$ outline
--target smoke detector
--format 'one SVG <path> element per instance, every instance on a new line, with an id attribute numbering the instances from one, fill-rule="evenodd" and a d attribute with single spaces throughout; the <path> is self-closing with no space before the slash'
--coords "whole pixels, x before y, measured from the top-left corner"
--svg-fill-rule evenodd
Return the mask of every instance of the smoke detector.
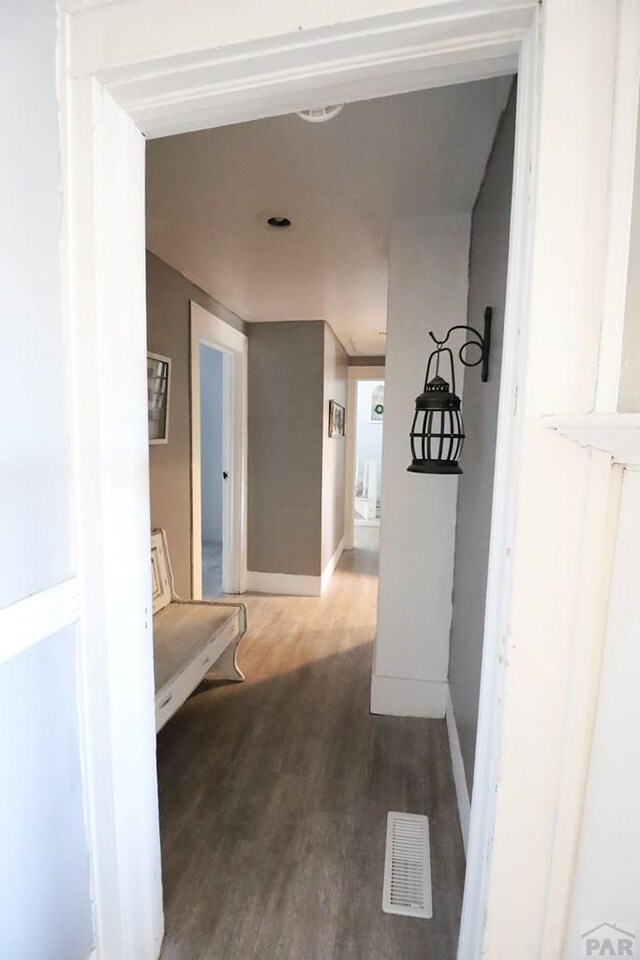
<path id="1" fill-rule="evenodd" d="M 300 111 L 296 114 L 307 122 L 314 123 L 320 123 L 328 121 L 336 117 L 342 111 L 344 104 L 319 107 L 315 107 Z"/>

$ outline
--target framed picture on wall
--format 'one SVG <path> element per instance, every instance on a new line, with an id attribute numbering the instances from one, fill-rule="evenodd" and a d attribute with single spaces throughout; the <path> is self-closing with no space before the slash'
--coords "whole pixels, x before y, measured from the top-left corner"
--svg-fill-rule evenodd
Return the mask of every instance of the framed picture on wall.
<path id="1" fill-rule="evenodd" d="M 345 435 L 345 408 L 334 400 L 329 400 L 329 425 L 328 432 L 330 438 L 343 438 Z"/>
<path id="2" fill-rule="evenodd" d="M 168 440 L 170 383 L 171 359 L 154 353 L 147 353 L 148 416 L 149 444 L 166 444 Z"/>

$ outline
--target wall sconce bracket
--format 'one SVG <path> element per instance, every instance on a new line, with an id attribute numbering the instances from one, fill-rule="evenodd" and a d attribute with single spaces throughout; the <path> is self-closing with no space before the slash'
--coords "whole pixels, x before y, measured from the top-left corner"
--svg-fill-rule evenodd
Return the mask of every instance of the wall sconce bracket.
<path id="1" fill-rule="evenodd" d="M 443 340 L 438 340 L 432 331 L 429 335 L 436 345 L 438 350 L 442 349 L 447 343 L 453 331 L 462 330 L 469 331 L 469 335 L 458 351 L 458 358 L 463 365 L 470 367 L 481 365 L 481 380 L 487 383 L 489 372 L 489 358 L 491 342 L 492 315 L 493 311 L 491 307 L 486 307 L 484 313 L 483 331 L 482 335 L 476 328 L 466 325 L 455 325 L 449 329 Z M 467 352 L 475 348 L 480 351 L 474 360 L 472 354 L 470 358 Z"/>

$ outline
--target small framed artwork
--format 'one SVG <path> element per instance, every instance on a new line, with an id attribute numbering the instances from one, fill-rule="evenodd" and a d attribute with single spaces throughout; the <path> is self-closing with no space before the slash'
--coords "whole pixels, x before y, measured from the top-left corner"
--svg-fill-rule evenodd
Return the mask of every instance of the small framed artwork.
<path id="1" fill-rule="evenodd" d="M 334 400 L 329 400 L 329 425 L 328 432 L 330 438 L 344 438 L 345 434 L 345 408 Z"/>
<path id="2" fill-rule="evenodd" d="M 148 416 L 149 444 L 168 444 L 169 408 L 171 359 L 154 353 L 147 353 Z"/>

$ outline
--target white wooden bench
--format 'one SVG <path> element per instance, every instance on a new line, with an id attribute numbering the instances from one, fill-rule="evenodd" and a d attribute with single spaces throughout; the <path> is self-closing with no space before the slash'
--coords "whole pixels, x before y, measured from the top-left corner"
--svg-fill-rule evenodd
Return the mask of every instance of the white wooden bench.
<path id="1" fill-rule="evenodd" d="M 206 674 L 215 671 L 217 676 L 234 681 L 244 681 L 244 676 L 237 664 L 237 648 L 246 631 L 247 620 L 245 604 L 237 602 L 186 601 L 176 597 L 165 532 L 161 528 L 152 532 L 151 559 L 153 598 L 153 627 L 156 731 L 160 730 L 186 700 Z"/>

